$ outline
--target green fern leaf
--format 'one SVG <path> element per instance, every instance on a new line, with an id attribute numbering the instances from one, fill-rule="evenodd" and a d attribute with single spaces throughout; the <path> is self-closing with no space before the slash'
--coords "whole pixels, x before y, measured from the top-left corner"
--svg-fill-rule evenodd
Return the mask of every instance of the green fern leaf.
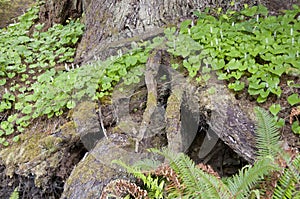
<path id="1" fill-rule="evenodd" d="M 141 170 L 151 170 L 155 169 L 159 166 L 161 165 L 161 161 L 157 161 L 152 159 L 142 159 L 144 160 L 140 160 L 133 164 L 133 167 Z"/>
<path id="2" fill-rule="evenodd" d="M 289 167 L 285 169 L 283 174 L 280 178 L 274 191 L 273 198 L 275 199 L 279 199 L 300 198 L 300 191 L 295 187 L 300 186 L 300 155 L 299 155 L 291 162 L 293 163 L 289 165 Z"/>
<path id="3" fill-rule="evenodd" d="M 231 198 L 230 192 L 225 184 L 219 179 L 214 176 L 207 173 L 196 167 L 193 161 L 187 156 L 182 153 L 175 154 L 170 151 L 166 149 L 162 151 L 156 150 L 158 149 L 153 149 L 152 152 L 158 153 L 166 157 L 170 161 L 170 165 L 175 172 L 179 175 L 183 182 L 186 187 L 186 193 L 188 196 L 188 198 L 214 198 L 214 199 L 218 198 L 222 199 Z"/>
<path id="4" fill-rule="evenodd" d="M 123 162 L 119 160 L 113 160 L 112 163 L 118 164 L 126 169 L 128 173 L 132 173 L 135 177 L 141 179 L 146 186 L 149 190 L 148 191 L 149 197 L 153 197 L 159 199 L 163 198 L 163 192 L 164 188 L 163 188 L 164 183 L 159 181 L 159 179 L 157 178 L 153 178 L 150 174 L 146 176 L 145 173 L 144 175 L 140 169 L 141 168 L 135 168 L 137 167 L 127 165 Z"/>
<path id="5" fill-rule="evenodd" d="M 16 187 L 10 196 L 9 199 L 19 199 L 19 196 L 18 187 Z"/>
<path id="6" fill-rule="evenodd" d="M 274 161 L 272 157 L 269 156 L 256 161 L 254 165 L 248 165 L 241 169 L 238 174 L 235 175 L 231 178 L 227 180 L 229 189 L 231 193 L 236 197 L 233 197 L 237 199 L 242 198 L 246 198 L 250 195 L 251 189 L 254 185 L 258 183 L 264 176 L 277 169 L 277 167 L 272 165 Z"/>
<path id="7" fill-rule="evenodd" d="M 285 169 L 284 173 L 279 180 L 279 182 L 278 182 L 275 190 L 274 191 L 273 198 L 276 199 L 287 199 L 292 198 L 292 195 L 295 190 L 295 181 L 292 177 L 292 175 L 289 169 Z"/>
<path id="8" fill-rule="evenodd" d="M 270 116 L 267 111 L 259 107 L 255 107 L 255 113 L 257 118 L 258 124 L 257 123 L 256 135 L 257 141 L 256 145 L 258 149 L 257 156 L 258 159 L 268 156 L 276 157 L 278 153 L 280 153 L 283 151 L 279 143 L 279 131 L 276 126 L 276 122 L 274 118 Z"/>

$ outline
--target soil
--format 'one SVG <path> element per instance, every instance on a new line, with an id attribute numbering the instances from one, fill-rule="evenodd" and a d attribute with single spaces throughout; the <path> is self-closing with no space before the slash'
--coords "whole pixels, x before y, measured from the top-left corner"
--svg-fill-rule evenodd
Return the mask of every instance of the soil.
<path id="1" fill-rule="evenodd" d="M 300 77 L 294 76 L 282 75 L 281 80 L 279 85 L 282 89 L 282 93 L 280 97 L 278 99 L 278 97 L 274 95 L 270 95 L 267 101 L 263 103 L 260 104 L 256 102 L 256 98 L 252 96 L 245 92 L 240 93 L 236 94 L 236 98 L 239 100 L 244 100 L 257 106 L 259 106 L 265 109 L 266 110 L 268 110 L 271 105 L 274 104 L 278 104 L 281 106 L 281 110 L 278 114 L 278 118 L 283 118 L 285 122 L 285 126 L 284 127 L 280 129 L 281 135 L 281 141 L 282 139 L 286 145 L 287 143 L 289 147 L 300 150 L 300 141 L 299 136 L 300 134 L 297 135 L 293 133 L 291 129 L 290 118 L 290 114 L 293 107 L 296 107 L 300 105 L 298 104 L 293 105 L 295 106 L 290 106 L 287 100 L 287 98 L 291 95 L 295 93 L 300 93 L 300 88 L 294 88 L 290 86 L 288 86 L 288 81 L 293 81 L 295 85 L 296 84 L 300 84 Z M 293 119 L 293 121 L 299 120 L 300 116 L 295 116 L 291 118 Z"/>

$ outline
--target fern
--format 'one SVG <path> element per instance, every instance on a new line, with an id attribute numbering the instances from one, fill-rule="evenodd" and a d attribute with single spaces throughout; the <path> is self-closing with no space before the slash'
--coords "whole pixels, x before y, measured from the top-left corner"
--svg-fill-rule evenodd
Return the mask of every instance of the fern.
<path id="1" fill-rule="evenodd" d="M 17 186 L 11 194 L 9 198 L 10 199 L 19 199 L 19 195 L 18 188 Z"/>
<path id="2" fill-rule="evenodd" d="M 279 131 L 276 126 L 276 122 L 274 118 L 270 116 L 267 111 L 257 106 L 254 110 L 258 121 L 256 132 L 256 141 L 257 141 L 256 145 L 258 149 L 257 153 L 258 159 L 268 156 L 274 157 L 274 159 L 277 155 L 277 154 L 282 152 L 281 147 L 279 143 Z"/>
<path id="3" fill-rule="evenodd" d="M 162 152 L 156 149 L 151 149 L 152 152 L 158 153 L 166 157 L 170 161 L 170 165 L 174 170 L 180 177 L 182 181 L 185 186 L 185 191 L 188 197 L 191 198 L 230 198 L 231 194 L 225 184 L 219 179 L 214 176 L 207 173 L 196 167 L 194 163 L 188 156 L 183 154 L 184 153 L 175 154 L 165 148 Z"/>
<path id="4" fill-rule="evenodd" d="M 273 158 L 268 156 L 257 161 L 255 163 L 253 166 L 251 165 L 246 166 L 240 170 L 238 174 L 235 175 L 227 181 L 230 192 L 234 195 L 234 198 L 246 198 L 250 195 L 251 191 L 251 187 L 252 189 L 260 180 L 264 178 L 264 176 L 277 169 L 277 167 L 273 165 L 274 161 Z"/>
<path id="5" fill-rule="evenodd" d="M 144 160 L 137 161 L 137 162 L 133 164 L 133 167 L 137 169 L 150 170 L 156 169 L 156 168 L 162 164 L 160 163 L 162 162 L 151 159 L 142 159 Z"/>
<path id="6" fill-rule="evenodd" d="M 257 161 L 252 165 L 246 166 L 239 171 L 239 173 L 223 181 L 217 177 L 209 173 L 203 168 L 197 168 L 194 162 L 186 155 L 182 153 L 174 153 L 167 149 L 160 150 L 158 149 L 149 149 L 149 151 L 159 154 L 165 157 L 171 167 L 179 177 L 179 181 L 183 186 L 180 185 L 180 190 L 174 189 L 168 190 L 168 198 L 194 198 L 232 199 L 249 198 L 259 198 L 262 190 L 256 189 L 261 181 L 272 172 L 282 170 L 283 174 L 278 183 L 273 195 L 273 199 L 284 199 L 293 198 L 300 199 L 300 193 L 299 189 L 300 183 L 300 157 L 299 155 L 291 162 L 291 156 L 282 149 L 279 143 L 279 132 L 276 126 L 275 120 L 263 109 L 256 107 L 255 112 L 257 117 L 258 123 L 256 131 L 257 135 Z M 147 160 L 139 163 L 132 167 L 125 165 L 125 163 L 117 162 L 138 178 L 143 180 L 148 189 L 152 190 L 152 197 L 157 198 L 162 197 L 164 183 L 159 183 L 158 178 L 154 178 L 149 175 L 145 176 L 141 171 L 142 168 L 152 169 L 157 167 L 158 162 Z M 278 166 L 283 164 L 278 164 L 282 159 L 286 164 L 287 168 L 283 170 Z"/>
<path id="7" fill-rule="evenodd" d="M 284 169 L 284 173 L 283 174 L 280 178 L 274 191 L 273 198 L 276 199 L 281 199 L 300 198 L 300 192 L 298 187 L 298 191 L 297 189 L 297 185 L 299 187 L 300 185 L 300 156 L 298 155 L 292 162 L 292 163 L 288 168 Z"/>
<path id="8" fill-rule="evenodd" d="M 159 181 L 159 180 L 156 176 L 154 179 L 150 174 L 146 176 L 146 175 L 142 173 L 142 172 L 138 167 L 130 166 L 126 165 L 126 164 L 119 160 L 113 160 L 112 163 L 114 163 L 126 168 L 127 172 L 131 173 L 137 178 L 141 179 L 146 186 L 149 191 L 148 193 L 149 197 L 154 198 L 159 198 L 157 199 L 163 198 L 164 182 L 165 181 Z M 145 163 L 147 163 L 146 161 Z"/>

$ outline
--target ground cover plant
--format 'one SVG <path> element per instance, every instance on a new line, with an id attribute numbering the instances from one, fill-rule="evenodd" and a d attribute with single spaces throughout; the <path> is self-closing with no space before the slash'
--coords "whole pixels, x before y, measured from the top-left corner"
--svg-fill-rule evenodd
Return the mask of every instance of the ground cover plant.
<path id="1" fill-rule="evenodd" d="M 56 73 L 54 66 L 63 63 L 71 63 L 75 54 L 76 44 L 83 32 L 83 25 L 77 20 L 69 20 L 66 25 L 57 24 L 45 31 L 41 31 L 44 25 L 34 23 L 38 18 L 39 6 L 34 6 L 24 14 L 18 18 L 18 22 L 0 30 L 0 80 L 1 90 L 0 113 L 2 113 L 0 128 L 0 143 L 6 147 L 9 143 L 5 137 L 15 134 L 12 141 L 18 141 L 19 137 L 17 135 L 18 132 L 23 132 L 26 127 L 30 124 L 30 120 L 38 115 L 31 115 L 37 109 L 32 103 L 37 100 L 33 95 L 36 83 L 45 81 L 47 74 L 52 73 Z"/>

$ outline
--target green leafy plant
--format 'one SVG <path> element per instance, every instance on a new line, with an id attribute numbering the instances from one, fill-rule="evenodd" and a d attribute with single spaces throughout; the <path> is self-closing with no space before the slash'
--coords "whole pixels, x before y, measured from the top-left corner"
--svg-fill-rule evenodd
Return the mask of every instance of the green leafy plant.
<path id="1" fill-rule="evenodd" d="M 296 189 L 298 185 L 299 187 L 300 177 L 300 156 L 298 155 L 295 159 L 291 161 L 288 168 L 285 168 L 282 175 L 279 180 L 275 189 L 274 192 L 273 198 L 276 199 L 283 198 L 287 199 L 290 198 L 299 198 L 300 196 L 300 191 Z"/>
<path id="2" fill-rule="evenodd" d="M 21 132 L 29 125 L 33 119 L 45 115 L 49 117 L 57 116 L 61 115 L 66 108 L 71 109 L 75 107 L 77 102 L 84 98 L 88 98 L 92 100 L 98 99 L 111 94 L 113 88 L 119 81 L 123 80 L 126 85 L 137 83 L 140 81 L 140 78 L 143 74 L 143 69 L 148 58 L 149 51 L 158 46 L 163 42 L 163 38 L 156 37 L 150 42 L 134 45 L 133 48 L 124 54 L 120 53 L 116 56 L 113 56 L 104 61 L 98 60 L 84 65 L 80 67 L 71 64 L 71 66 L 65 65 L 65 70 L 56 70 L 52 66 L 35 78 L 30 87 L 18 94 L 16 102 L 13 108 L 19 112 L 19 114 L 10 119 L 10 132 L 14 132 L 14 130 Z M 26 74 L 22 76 L 24 81 L 29 78 Z M 17 85 L 12 90 L 14 91 L 20 88 Z M 7 103 L 3 105 L 4 108 L 8 106 Z M 7 95 L 6 99 L 10 99 Z M 8 121 L 4 121 L 5 125 Z"/>
<path id="3" fill-rule="evenodd" d="M 77 20 L 67 21 L 67 25 L 56 24 L 43 33 L 44 24 L 34 24 L 38 17 L 39 6 L 35 6 L 19 18 L 19 22 L 1 30 L 0 43 L 0 63 L 4 66 L 0 68 L 0 84 L 6 88 L 7 92 L 1 97 L 0 106 L 0 112 L 11 110 L 18 112 L 8 119 L 1 122 L 1 131 L 3 136 L 24 131 L 33 119 L 45 115 L 49 117 L 58 116 L 62 114 L 64 110 L 74 108 L 77 102 L 83 98 L 98 99 L 110 94 L 116 84 L 122 79 L 126 85 L 137 83 L 141 77 L 151 49 L 163 46 L 174 56 L 184 58 L 183 62 L 171 64 L 174 68 L 185 67 L 191 78 L 195 78 L 198 82 L 210 80 L 211 72 L 215 71 L 219 79 L 228 80 L 228 87 L 236 91 L 241 91 L 247 88 L 250 95 L 256 95 L 258 102 L 264 102 L 271 93 L 280 96 L 282 90 L 279 86 L 280 78 L 282 74 L 296 75 L 299 70 L 298 34 L 299 22 L 295 17 L 299 9 L 296 5 L 292 11 L 287 11 L 285 15 L 276 17 L 267 15 L 267 10 L 260 5 L 252 8 L 246 7 L 241 13 L 229 11 L 221 15 L 221 9 L 218 16 L 199 13 L 199 19 L 195 24 L 190 20 L 185 21 L 181 24 L 180 33 L 176 35 L 176 27 L 165 29 L 165 37 L 157 37 L 152 40 L 136 45 L 132 45 L 132 49 L 125 53 L 119 52 L 118 56 L 113 56 L 104 61 L 95 61 L 80 67 L 70 64 L 73 60 L 76 44 L 83 32 L 83 25 Z M 293 95 L 287 100 L 292 104 L 298 103 L 298 99 Z M 66 64 L 64 69 L 56 70 L 57 64 Z M 283 119 L 278 119 L 278 125 L 282 125 Z M 296 123 L 293 127 L 294 131 L 298 128 Z M 298 86 L 290 81 L 290 85 Z M 30 27 L 33 31 L 29 34 Z M 3 143 L 8 144 L 4 139 Z M 19 79 L 15 80 L 16 75 Z"/>
<path id="4" fill-rule="evenodd" d="M 278 118 L 277 114 L 278 114 L 281 109 L 281 108 L 280 104 L 272 104 L 269 108 L 270 113 L 274 116 L 274 118 L 277 122 L 277 127 L 283 127 L 285 123 L 285 120 L 282 118 Z"/>
<path id="5" fill-rule="evenodd" d="M 240 91 L 247 87 L 249 95 L 257 96 L 257 102 L 265 102 L 271 93 L 279 97 L 282 91 L 279 85 L 281 75 L 286 74 L 299 76 L 300 67 L 299 63 L 299 34 L 300 22 L 296 17 L 299 10 L 299 6 L 294 6 L 294 10 L 288 11 L 282 16 L 268 16 L 268 12 L 267 8 L 260 6 L 249 7 L 245 5 L 245 9 L 239 13 L 234 11 L 229 11 L 216 17 L 202 13 L 197 15 L 199 18 L 195 25 L 191 20 L 184 21 L 180 27 L 180 32 L 178 36 L 174 35 L 175 29 L 170 29 L 165 31 L 168 42 L 169 52 L 176 56 L 180 56 L 185 58 L 183 64 L 188 71 L 191 77 L 195 77 L 201 70 L 202 63 L 216 71 L 219 79 L 229 81 L 228 87 L 235 91 Z"/>
<path id="6" fill-rule="evenodd" d="M 211 72 L 215 72 L 220 80 L 224 80 L 228 82 L 228 88 L 236 92 L 246 91 L 256 98 L 257 102 L 262 103 L 266 101 L 270 95 L 281 97 L 282 89 L 280 86 L 281 76 L 288 75 L 288 77 L 300 75 L 299 46 L 300 48 L 299 35 L 300 22 L 298 16 L 299 10 L 299 6 L 293 6 L 294 9 L 285 11 L 284 15 L 274 16 L 270 16 L 266 7 L 260 5 L 252 7 L 245 5 L 245 9 L 240 12 L 232 11 L 228 10 L 225 14 L 220 10 L 214 11 L 214 17 L 208 12 L 204 13 L 194 12 L 198 19 L 197 21 L 187 20 L 181 23 L 178 35 L 175 28 L 170 28 L 165 30 L 166 43 L 168 52 L 175 56 L 183 58 L 182 66 L 186 69 L 190 77 L 195 79 L 199 83 L 208 81 Z M 277 117 L 278 107 L 270 107 L 270 110 L 276 119 L 278 127 L 283 127 L 285 124 L 284 119 Z M 286 98 L 292 107 L 300 102 L 299 94 L 295 93 Z M 288 80 L 287 83 L 291 89 L 300 87 L 292 80 Z M 299 132 L 298 124 L 294 122 L 292 128 L 295 133 Z M 172 67 L 177 69 L 182 65 L 173 63 Z"/>
<path id="7" fill-rule="evenodd" d="M 133 167 L 128 166 L 121 161 L 114 160 L 112 163 L 118 164 L 123 167 L 126 168 L 127 172 L 131 173 L 132 174 L 136 177 L 142 180 L 148 191 L 148 197 L 152 198 L 156 198 L 159 199 L 163 198 L 164 181 L 159 179 L 158 177 L 153 177 L 149 174 L 147 175 L 143 174 L 141 170 L 137 167 L 139 166 Z"/>
<path id="8" fill-rule="evenodd" d="M 9 198 L 10 199 L 19 199 L 19 195 L 18 188 L 17 186 L 11 194 Z"/>
<path id="9" fill-rule="evenodd" d="M 53 67 L 59 63 L 68 63 L 73 62 L 76 44 L 83 32 L 83 25 L 79 21 L 69 20 L 66 25 L 56 24 L 51 27 L 46 31 L 42 31 L 44 24 L 34 24 L 38 18 L 39 4 L 31 8 L 24 14 L 18 18 L 18 22 L 0 30 L 0 85 L 4 88 L 5 92 L 0 98 L 0 113 L 10 111 L 19 112 L 12 117 L 9 117 L 0 123 L 1 131 L 1 144 L 6 146 L 9 144 L 4 136 L 8 136 L 14 133 L 22 132 L 30 123 L 33 118 L 32 113 L 35 109 L 33 97 L 34 97 L 32 92 L 38 80 L 42 81 L 42 79 L 47 77 L 51 79 L 57 71 Z M 16 134 L 11 141 L 15 142 L 19 140 Z"/>
<path id="10" fill-rule="evenodd" d="M 300 99 L 299 94 L 293 93 L 295 94 L 290 95 L 287 99 L 290 105 L 292 106 L 296 104 L 300 103 Z"/>

